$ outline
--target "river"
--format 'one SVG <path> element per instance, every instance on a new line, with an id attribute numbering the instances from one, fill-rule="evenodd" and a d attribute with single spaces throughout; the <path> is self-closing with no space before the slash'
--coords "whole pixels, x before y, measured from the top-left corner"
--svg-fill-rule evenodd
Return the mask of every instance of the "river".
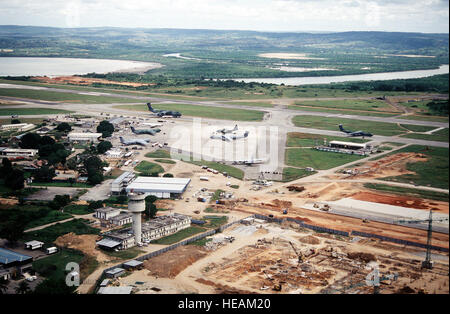
<path id="1" fill-rule="evenodd" d="M 94 72 L 97 73 L 120 72 L 143 73 L 149 70 L 164 66 L 158 63 L 144 62 L 125 60 L 97 59 L 69 58 L 12 57 L 0 57 L 0 76 L 55 76 L 80 75 Z"/>
<path id="2" fill-rule="evenodd" d="M 376 73 L 352 75 L 332 76 L 308 77 L 271 78 L 238 78 L 232 80 L 239 81 L 243 81 L 247 83 L 252 82 L 273 84 L 297 85 L 322 84 L 337 83 L 352 81 L 369 81 L 382 80 L 405 79 L 421 78 L 441 74 L 449 74 L 449 65 L 442 65 L 437 69 L 390 72 Z"/>

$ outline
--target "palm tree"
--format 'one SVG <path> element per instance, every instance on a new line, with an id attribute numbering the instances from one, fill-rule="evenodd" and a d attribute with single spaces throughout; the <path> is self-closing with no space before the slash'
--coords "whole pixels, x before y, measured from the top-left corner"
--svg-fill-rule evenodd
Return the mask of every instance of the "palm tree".
<path id="1" fill-rule="evenodd" d="M 8 281 L 3 278 L 1 278 L 0 281 L 0 294 L 5 294 L 7 289 Z"/>
<path id="2" fill-rule="evenodd" d="M 27 282 L 25 281 L 21 281 L 19 285 L 15 290 L 17 294 L 25 294 L 30 292 L 30 289 Z"/>

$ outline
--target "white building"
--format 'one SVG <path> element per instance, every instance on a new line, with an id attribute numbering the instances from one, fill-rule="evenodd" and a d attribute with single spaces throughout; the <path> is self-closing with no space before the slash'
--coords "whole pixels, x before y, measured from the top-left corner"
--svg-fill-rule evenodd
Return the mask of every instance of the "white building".
<path id="1" fill-rule="evenodd" d="M 97 142 L 102 135 L 102 133 L 88 133 L 90 132 L 83 133 L 79 133 L 71 132 L 73 133 L 69 133 L 68 136 L 69 141 L 88 142 L 92 141 L 93 142 Z"/>
<path id="2" fill-rule="evenodd" d="M 110 219 L 109 220 L 110 223 L 116 226 L 121 226 L 132 223 L 132 214 L 130 213 L 122 213 Z"/>
<path id="3" fill-rule="evenodd" d="M 175 213 L 174 214 L 156 217 L 148 222 L 142 224 L 142 242 L 146 242 L 146 243 L 177 232 L 183 229 L 188 228 L 191 224 L 191 218 L 192 217 Z M 132 227 L 126 228 L 106 234 L 101 241 L 97 242 L 98 246 L 108 249 L 127 249 L 136 245 Z"/>
<path id="4" fill-rule="evenodd" d="M 28 249 L 33 250 L 41 248 L 44 244 L 45 243 L 35 240 L 30 241 L 25 243 L 25 248 Z"/>
<path id="5" fill-rule="evenodd" d="M 159 198 L 165 198 L 178 197 L 185 191 L 191 180 L 192 179 L 186 178 L 177 178 L 155 177 L 142 177 L 137 178 L 130 184 L 126 187 L 127 194 L 132 191 L 135 193 L 144 193 L 148 195 L 153 195 Z"/>
<path id="6" fill-rule="evenodd" d="M 38 152 L 38 150 L 34 149 L 18 149 L 14 148 L 0 147 L 0 156 L 11 157 L 22 157 L 33 158 Z"/>
<path id="7" fill-rule="evenodd" d="M 135 177 L 134 173 L 130 172 L 124 172 L 111 183 L 111 193 L 114 194 L 120 194 L 135 178 Z"/>
<path id="8" fill-rule="evenodd" d="M 120 158 L 124 156 L 124 153 L 120 150 L 114 150 L 112 149 L 105 152 L 106 158 Z"/>
<path id="9" fill-rule="evenodd" d="M 36 126 L 33 124 L 24 123 L 20 123 L 18 124 L 11 124 L 1 125 L 0 130 L 4 131 L 9 130 L 17 129 L 17 131 L 26 131 L 34 128 Z"/>
<path id="10" fill-rule="evenodd" d="M 102 207 L 95 210 L 95 217 L 102 220 L 108 220 L 116 216 L 120 215 L 121 210 L 117 208 L 107 207 Z"/>

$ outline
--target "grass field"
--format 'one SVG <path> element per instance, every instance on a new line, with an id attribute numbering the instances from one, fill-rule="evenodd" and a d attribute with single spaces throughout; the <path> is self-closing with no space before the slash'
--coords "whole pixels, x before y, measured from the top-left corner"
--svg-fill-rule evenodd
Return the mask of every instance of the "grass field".
<path id="1" fill-rule="evenodd" d="M 415 172 L 415 174 L 407 174 L 399 176 L 382 178 L 382 180 L 407 183 L 423 186 L 428 186 L 447 189 L 449 188 L 449 152 L 448 148 L 436 148 L 438 147 L 429 148 L 418 145 L 412 145 L 384 156 L 387 156 L 393 154 L 405 152 L 417 152 L 426 155 L 428 161 L 412 163 L 408 163 L 406 169 Z"/>
<path id="2" fill-rule="evenodd" d="M 387 185 L 383 184 L 365 183 L 364 186 L 366 188 L 378 191 L 389 192 L 394 194 L 398 194 L 404 196 L 406 195 L 415 197 L 448 202 L 449 198 L 449 194 L 431 191 L 417 189 L 400 187 Z"/>
<path id="3" fill-rule="evenodd" d="M 316 171 L 313 172 L 305 170 L 306 169 L 301 169 L 289 167 L 284 167 L 286 168 L 283 168 L 282 180 L 283 182 L 287 182 L 299 179 L 317 173 Z"/>
<path id="4" fill-rule="evenodd" d="M 181 112 L 182 115 L 216 119 L 221 119 L 239 121 L 262 121 L 264 114 L 262 111 L 241 109 L 225 108 L 206 106 L 182 104 L 166 104 L 160 105 L 156 104 L 152 106 L 156 109 L 173 110 Z M 114 106 L 114 108 L 138 111 L 148 112 L 148 109 L 146 105 L 120 105 L 118 106 Z"/>
<path id="5" fill-rule="evenodd" d="M 409 130 L 409 131 L 416 132 L 426 132 L 431 130 L 436 129 L 436 127 L 432 127 L 419 125 L 409 125 L 401 124 L 400 126 Z"/>
<path id="6" fill-rule="evenodd" d="M 199 233 L 206 231 L 206 229 L 199 227 L 195 226 L 191 226 L 189 227 L 181 230 L 173 234 L 156 240 L 152 240 L 151 243 L 154 244 L 161 244 L 168 245 L 176 243 L 184 239 L 192 236 Z"/>
<path id="7" fill-rule="evenodd" d="M 273 107 L 273 104 L 268 102 L 259 102 L 251 101 L 247 102 L 231 101 L 226 101 L 228 102 L 224 102 L 224 103 L 232 105 L 243 106 L 260 107 L 264 107 L 269 108 Z"/>
<path id="8" fill-rule="evenodd" d="M 72 113 L 73 111 L 64 110 L 60 109 L 44 108 L 0 108 L 0 116 L 15 115 L 47 115 L 67 113 Z"/>
<path id="9" fill-rule="evenodd" d="M 82 281 L 98 267 L 98 262 L 93 258 L 85 255 L 79 251 L 71 249 L 63 249 L 58 252 L 47 257 L 39 259 L 33 262 L 32 266 L 40 275 L 45 277 L 46 279 L 36 287 L 35 293 L 40 294 L 60 294 L 71 293 L 76 290 L 76 286 L 71 287 L 66 285 L 65 281 L 67 273 L 66 269 L 66 265 L 71 262 L 76 263 L 80 265 L 80 281 Z"/>
<path id="10" fill-rule="evenodd" d="M 171 158 L 170 153 L 170 152 L 165 150 L 159 149 L 154 152 L 149 153 L 145 154 L 145 157 L 152 158 Z"/>
<path id="11" fill-rule="evenodd" d="M 422 115 L 409 115 L 405 116 L 401 116 L 398 118 L 402 119 L 409 120 L 421 120 L 425 121 L 444 122 L 449 122 L 449 117 L 436 116 Z"/>
<path id="12" fill-rule="evenodd" d="M 225 172 L 232 177 L 242 180 L 244 178 L 244 174 L 246 174 L 242 170 L 232 166 L 222 164 L 217 162 L 205 161 L 191 161 L 185 160 L 183 161 L 187 162 L 200 166 L 204 165 L 208 167 L 216 170 L 222 173 Z"/>
<path id="13" fill-rule="evenodd" d="M 205 220 L 206 222 L 207 223 L 202 226 L 209 228 L 213 228 L 214 229 L 219 227 L 227 223 L 228 221 L 228 217 L 226 216 L 213 216 L 209 215 L 207 216 L 203 216 L 202 220 Z"/>
<path id="14" fill-rule="evenodd" d="M 135 171 L 137 171 L 143 174 L 147 174 L 160 173 L 164 172 L 164 170 L 160 165 L 146 161 L 142 161 L 135 167 Z"/>
<path id="15" fill-rule="evenodd" d="M 88 205 L 83 205 L 72 204 L 65 206 L 63 209 L 65 213 L 67 213 L 77 215 L 84 215 L 89 214 L 94 212 L 95 211 L 91 209 L 90 210 Z"/>
<path id="16" fill-rule="evenodd" d="M 432 134 L 406 134 L 401 136 L 403 137 L 410 138 L 427 140 L 434 141 L 449 142 L 449 129 L 447 128 L 435 132 Z"/>
<path id="17" fill-rule="evenodd" d="M 285 163 L 289 166 L 298 167 L 302 168 L 309 167 L 320 170 L 324 170 L 336 167 L 362 158 L 364 156 L 335 153 L 319 151 L 314 149 L 308 148 L 288 148 L 286 150 Z"/>
<path id="18" fill-rule="evenodd" d="M 295 116 L 292 120 L 295 126 L 309 128 L 313 128 L 327 130 L 339 131 L 338 125 L 342 123 L 344 128 L 354 131 L 361 130 L 379 135 L 390 136 L 398 135 L 408 132 L 406 130 L 393 123 L 378 122 L 341 118 L 337 118 L 313 116 Z M 416 125 L 403 124 L 404 128 L 410 128 L 417 129 Z M 434 127 L 424 127 L 428 130 L 434 129 Z"/>
<path id="19" fill-rule="evenodd" d="M 26 241 L 37 240 L 41 241 L 45 243 L 50 243 L 56 240 L 58 237 L 67 233 L 73 232 L 76 234 L 99 234 L 100 230 L 89 226 L 86 224 L 87 220 L 81 219 L 76 219 L 63 223 L 58 223 L 43 229 L 30 232 L 24 234 L 22 240 Z"/>
<path id="20" fill-rule="evenodd" d="M 344 100 L 334 100 L 312 101 L 305 101 L 295 102 L 296 106 L 321 107 L 325 108 L 346 109 L 356 110 L 371 111 L 380 111 L 397 112 L 385 102 L 381 100 L 375 100 L 348 99 Z"/>
<path id="21" fill-rule="evenodd" d="M 327 108 L 323 107 L 319 108 L 304 107 L 295 105 L 288 105 L 288 109 L 307 111 L 320 112 L 339 114 L 368 116 L 389 117 L 397 116 L 401 113 L 387 113 L 376 111 L 363 111 L 359 110 L 343 109 L 337 109 Z"/>
<path id="22" fill-rule="evenodd" d="M 78 94 L 67 92 L 58 92 L 43 90 L 20 89 L 10 88 L 12 89 L 4 88 L 0 88 L 0 96 L 4 96 L 22 98 L 34 99 L 52 101 L 60 101 L 80 103 L 135 103 L 139 102 L 139 100 L 128 98 L 105 96 L 98 96 Z"/>
<path id="23" fill-rule="evenodd" d="M 59 211 L 51 211 L 46 214 L 46 215 L 41 217 L 38 219 L 32 221 L 26 225 L 25 230 L 55 222 L 60 221 L 71 218 L 73 216 L 69 213 L 63 213 Z"/>
<path id="24" fill-rule="evenodd" d="M 102 252 L 110 256 L 115 257 L 122 260 L 127 260 L 132 259 L 143 253 L 145 253 L 145 251 L 141 250 L 137 247 L 134 247 L 126 250 L 122 250 L 117 252 L 113 251 L 103 250 Z"/>
<path id="25" fill-rule="evenodd" d="M 312 147 L 318 145 L 323 145 L 326 138 L 327 142 L 335 140 L 342 141 L 357 143 L 364 143 L 370 141 L 365 139 L 360 138 L 342 137 L 331 136 L 327 136 L 316 134 L 311 134 L 295 132 L 291 132 L 287 134 L 286 147 Z"/>
<path id="26" fill-rule="evenodd" d="M 175 164 L 176 162 L 170 159 L 154 159 L 155 162 L 163 163 L 168 164 Z"/>

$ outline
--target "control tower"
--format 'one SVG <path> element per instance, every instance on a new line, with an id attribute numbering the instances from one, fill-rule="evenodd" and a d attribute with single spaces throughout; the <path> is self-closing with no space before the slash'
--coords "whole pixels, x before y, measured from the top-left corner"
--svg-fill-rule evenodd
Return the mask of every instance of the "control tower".
<path id="1" fill-rule="evenodd" d="M 145 194 L 141 193 L 129 193 L 128 195 L 129 199 L 128 204 L 128 210 L 133 216 L 132 221 L 133 219 L 133 232 L 135 237 L 135 241 L 136 245 L 141 243 L 141 237 L 142 233 L 141 229 L 142 225 L 141 219 L 141 215 L 145 210 Z"/>

